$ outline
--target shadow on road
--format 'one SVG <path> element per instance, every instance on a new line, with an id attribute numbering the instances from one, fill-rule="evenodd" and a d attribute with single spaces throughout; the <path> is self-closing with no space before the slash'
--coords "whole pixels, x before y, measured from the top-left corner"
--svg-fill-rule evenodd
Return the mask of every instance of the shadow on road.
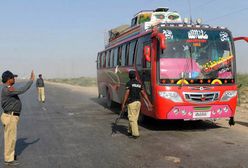
<path id="1" fill-rule="evenodd" d="M 16 152 L 15 152 L 17 156 L 21 155 L 22 152 L 29 146 L 36 143 L 41 139 L 39 138 L 38 138 L 35 140 L 31 142 L 26 142 L 27 138 L 19 138 L 16 143 Z"/>
<path id="2" fill-rule="evenodd" d="M 236 123 L 244 126 L 248 127 L 248 123 L 246 122 L 239 121 L 235 121 Z"/>
<path id="3" fill-rule="evenodd" d="M 118 125 L 118 124 L 113 123 L 111 124 L 112 130 L 111 136 L 112 135 L 114 135 L 119 133 L 124 135 L 128 136 L 127 129 L 127 127 L 122 125 Z"/>
<path id="4" fill-rule="evenodd" d="M 150 118 L 143 122 L 139 125 L 147 129 L 155 131 L 200 131 L 205 131 L 210 129 L 223 128 L 228 128 L 226 127 L 222 127 L 211 121 L 204 121 L 200 120 L 194 121 L 173 120 L 157 120 Z"/>
<path id="5" fill-rule="evenodd" d="M 119 114 L 119 113 L 121 109 L 121 108 L 120 104 L 116 103 L 115 103 L 111 109 L 110 109 L 106 106 L 106 99 L 104 98 L 91 98 L 92 101 L 100 105 L 105 108 L 108 108 L 110 110 L 115 113 Z"/>

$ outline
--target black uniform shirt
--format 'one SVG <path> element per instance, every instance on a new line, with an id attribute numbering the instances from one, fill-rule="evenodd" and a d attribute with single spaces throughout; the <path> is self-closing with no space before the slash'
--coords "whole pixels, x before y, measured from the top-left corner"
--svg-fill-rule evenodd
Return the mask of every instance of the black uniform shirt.
<path id="1" fill-rule="evenodd" d="M 131 91 L 129 93 L 128 100 L 128 104 L 133 102 L 136 101 L 140 101 L 140 93 L 142 89 L 143 91 L 143 87 L 142 84 L 135 79 L 128 81 L 126 85 L 126 90 L 127 90 Z"/>
<path id="2" fill-rule="evenodd" d="M 42 78 L 38 78 L 36 82 L 36 87 L 44 87 L 44 80 Z"/>

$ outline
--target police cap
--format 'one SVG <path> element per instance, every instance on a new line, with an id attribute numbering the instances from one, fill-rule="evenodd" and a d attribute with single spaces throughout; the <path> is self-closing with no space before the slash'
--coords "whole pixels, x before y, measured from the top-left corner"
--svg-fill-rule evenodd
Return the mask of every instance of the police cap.
<path id="1" fill-rule="evenodd" d="M 131 79 L 135 79 L 136 75 L 134 70 L 130 70 L 129 73 L 129 78 Z"/>
<path id="2" fill-rule="evenodd" d="M 11 71 L 7 70 L 8 71 L 3 72 L 2 77 L 2 82 L 5 83 L 10 79 L 11 79 L 18 76 L 18 75 L 13 74 Z"/>

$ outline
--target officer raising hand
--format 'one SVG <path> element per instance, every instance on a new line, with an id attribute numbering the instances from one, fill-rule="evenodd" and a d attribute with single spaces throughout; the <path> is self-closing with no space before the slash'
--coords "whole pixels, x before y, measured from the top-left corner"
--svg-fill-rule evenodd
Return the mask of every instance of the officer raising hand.
<path id="1" fill-rule="evenodd" d="M 124 99 L 122 105 L 122 111 L 124 111 L 125 106 L 127 103 L 128 111 L 128 115 L 129 123 L 128 134 L 132 135 L 132 138 L 136 138 L 135 139 L 139 137 L 138 120 L 139 115 L 140 111 L 141 104 L 140 99 L 141 98 L 140 95 L 142 95 L 145 100 L 148 104 L 148 110 L 151 111 L 152 109 L 152 105 L 146 93 L 143 88 L 142 84 L 138 81 L 136 80 L 136 76 L 135 71 L 131 70 L 129 72 L 129 76 L 130 80 L 127 82 L 126 87 L 126 91 L 124 97 Z"/>
<path id="2" fill-rule="evenodd" d="M 19 95 L 25 93 L 31 86 L 35 78 L 34 72 L 32 70 L 31 74 L 30 79 L 24 86 L 20 88 L 16 88 L 14 87 L 16 75 L 15 75 L 11 72 L 7 70 L 7 71 L 3 72 L 2 77 L 2 81 L 4 85 L 2 89 L 1 100 L 1 104 L 4 111 L 1 116 L 1 120 L 4 128 L 4 160 L 6 165 L 16 165 L 20 164 L 16 161 L 15 149 L 17 134 L 17 126 L 21 112 L 22 106 L 21 99 L 20 101 Z"/>

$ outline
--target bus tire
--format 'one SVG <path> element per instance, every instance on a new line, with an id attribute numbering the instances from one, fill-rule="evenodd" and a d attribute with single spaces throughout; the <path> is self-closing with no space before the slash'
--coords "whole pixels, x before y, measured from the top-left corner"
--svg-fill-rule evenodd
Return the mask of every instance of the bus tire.
<path id="1" fill-rule="evenodd" d="M 108 89 L 107 90 L 106 103 L 106 104 L 108 108 L 112 108 L 114 105 L 114 103 L 111 99 L 110 93 Z"/>
<path id="2" fill-rule="evenodd" d="M 104 97 L 103 96 L 103 95 L 99 93 L 98 96 L 99 99 Z"/>
<path id="3" fill-rule="evenodd" d="M 140 112 L 138 119 L 138 123 L 143 124 L 141 123 L 145 123 L 148 119 L 148 116 L 147 116 Z"/>

